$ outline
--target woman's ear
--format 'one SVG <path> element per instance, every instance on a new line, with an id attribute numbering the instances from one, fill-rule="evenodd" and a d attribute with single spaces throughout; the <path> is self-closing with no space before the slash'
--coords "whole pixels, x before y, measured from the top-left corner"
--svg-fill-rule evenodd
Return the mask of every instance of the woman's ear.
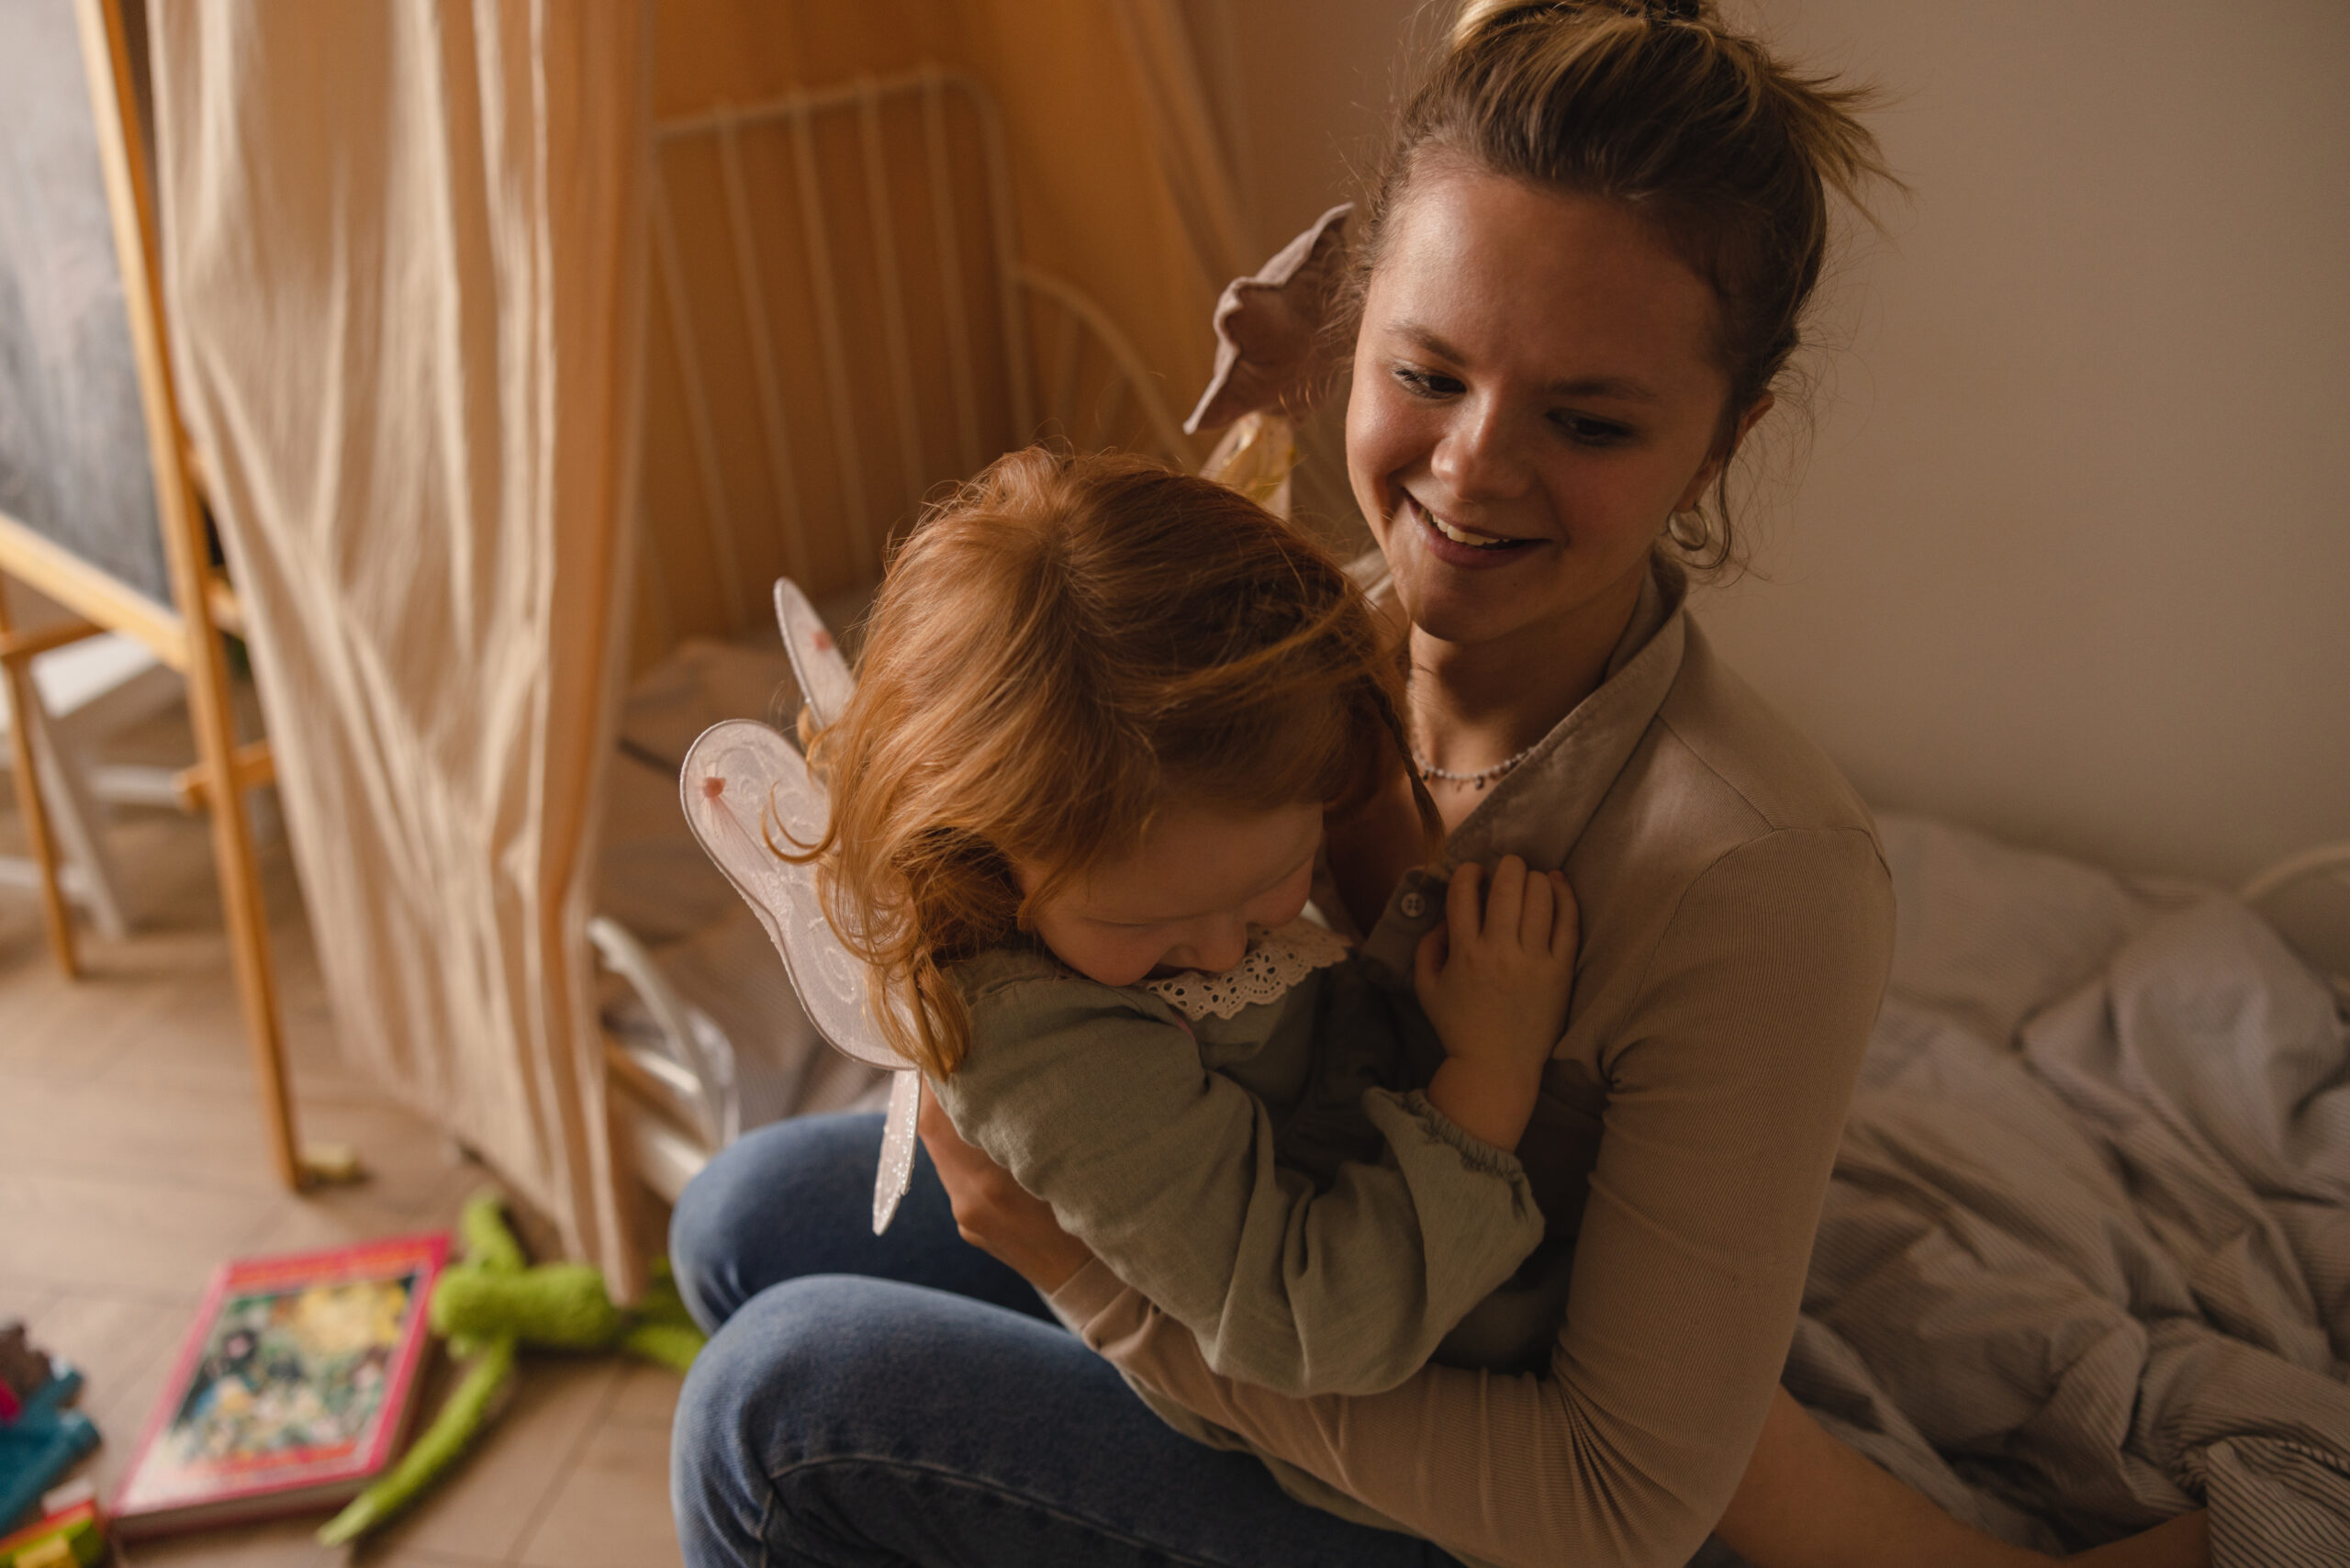
<path id="1" fill-rule="evenodd" d="M 1672 510 L 1676 513 L 1695 509 L 1756 424 L 1775 404 L 1775 395 L 1766 392 L 1746 409 L 1738 420 L 1726 445 L 1708 457 L 1693 476 Z"/>

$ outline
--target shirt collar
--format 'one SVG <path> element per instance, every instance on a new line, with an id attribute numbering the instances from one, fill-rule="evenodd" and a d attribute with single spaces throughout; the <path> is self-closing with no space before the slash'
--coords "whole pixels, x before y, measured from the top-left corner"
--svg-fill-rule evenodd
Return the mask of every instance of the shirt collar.
<path id="1" fill-rule="evenodd" d="M 1523 762 L 1496 782 L 1446 842 L 1443 857 L 1434 868 L 1407 876 L 1398 900 L 1444 877 L 1463 861 L 1491 862 L 1504 853 L 1517 853 L 1538 868 L 1561 867 L 1636 748 L 1679 675 L 1687 644 L 1686 577 L 1673 565 L 1660 562 L 1643 582 L 1639 599 L 1607 663 L 1601 683 L 1552 728 Z M 1368 952 L 1409 972 L 1409 946 L 1425 919 L 1411 919 L 1398 931 L 1393 902 L 1367 946 Z M 1356 573 L 1375 600 L 1392 596 L 1392 583 L 1376 566 L 1359 561 Z M 1426 907 L 1424 895 L 1410 907 Z"/>
<path id="2" fill-rule="evenodd" d="M 1522 763 L 1491 787 L 1484 799 L 1448 839 L 1442 870 L 1470 860 L 1489 862 L 1503 853 L 1516 852 L 1537 866 L 1561 866 L 1639 743 L 1678 674 L 1685 647 L 1685 579 L 1671 567 L 1660 567 L 1644 579 L 1639 601 L 1607 664 L 1601 684 L 1555 725 Z"/>

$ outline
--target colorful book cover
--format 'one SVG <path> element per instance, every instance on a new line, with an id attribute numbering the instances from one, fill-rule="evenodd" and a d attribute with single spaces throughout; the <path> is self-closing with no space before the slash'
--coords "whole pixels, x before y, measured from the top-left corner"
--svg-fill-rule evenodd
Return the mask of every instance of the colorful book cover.
<path id="1" fill-rule="evenodd" d="M 114 1503 L 113 1513 L 123 1534 L 330 1506 L 353 1495 L 394 1457 L 427 1344 L 426 1308 L 450 1245 L 445 1234 L 391 1238 L 327 1252 L 230 1261 L 215 1275 Z"/>

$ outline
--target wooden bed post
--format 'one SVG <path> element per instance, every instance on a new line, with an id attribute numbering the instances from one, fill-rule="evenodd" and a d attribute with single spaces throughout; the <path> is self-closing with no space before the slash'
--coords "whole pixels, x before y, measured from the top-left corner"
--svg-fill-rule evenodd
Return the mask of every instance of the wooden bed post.
<path id="1" fill-rule="evenodd" d="M 285 1186 L 299 1191 L 308 1173 L 297 1144 L 267 934 L 267 918 L 245 803 L 246 789 L 267 777 L 265 753 L 239 756 L 216 599 L 203 515 L 188 469 L 162 322 L 153 214 L 119 0 L 75 0 L 83 53 L 128 312 L 174 607 L 178 612 L 176 647 L 162 653 L 185 674 L 199 761 L 196 775 L 210 823 L 213 852 L 238 985 L 275 1170 Z M 94 621 L 112 622 L 105 605 L 71 594 L 65 602 Z M 0 549 L 0 564 L 21 566 Z M 144 641 L 159 643 L 151 624 Z M 54 592 L 58 583 L 35 581 Z"/>
<path id="2" fill-rule="evenodd" d="M 24 820 L 27 842 L 39 872 L 43 922 L 48 943 L 58 964 L 70 980 L 80 977 L 71 912 L 63 897 L 60 865 L 38 778 L 39 757 L 36 751 L 39 705 L 29 670 L 30 658 L 51 644 L 51 640 L 38 633 L 19 634 L 14 631 L 7 606 L 5 582 L 0 582 L 0 670 L 5 670 L 5 699 L 10 717 L 11 762 L 18 809 Z"/>

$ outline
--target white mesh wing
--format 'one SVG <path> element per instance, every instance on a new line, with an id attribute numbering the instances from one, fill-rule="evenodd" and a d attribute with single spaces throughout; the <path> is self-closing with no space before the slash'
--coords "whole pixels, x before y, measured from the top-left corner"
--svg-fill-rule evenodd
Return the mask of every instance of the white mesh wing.
<path id="1" fill-rule="evenodd" d="M 869 1014 L 863 965 L 839 943 L 820 905 L 813 866 L 784 860 L 770 846 L 812 845 L 822 833 L 829 812 L 829 801 L 796 750 L 779 733 L 755 721 L 730 719 L 705 731 L 688 748 L 680 778 L 683 813 L 704 849 L 757 914 L 781 958 L 810 1018 L 830 1043 L 854 1058 L 890 1070 L 905 1070 L 907 1062 L 888 1047 Z"/>
<path id="2" fill-rule="evenodd" d="M 788 577 L 778 577 L 774 588 L 776 611 L 785 647 L 802 692 L 819 728 L 834 722 L 855 689 L 854 678 L 833 633 L 797 584 Z"/>
<path id="3" fill-rule="evenodd" d="M 908 1070 L 898 1073 L 893 1079 L 878 1165 L 873 1211 L 873 1228 L 877 1236 L 886 1229 L 910 1183 L 918 1138 L 917 1127 L 923 1085 L 920 1072 Z"/>

